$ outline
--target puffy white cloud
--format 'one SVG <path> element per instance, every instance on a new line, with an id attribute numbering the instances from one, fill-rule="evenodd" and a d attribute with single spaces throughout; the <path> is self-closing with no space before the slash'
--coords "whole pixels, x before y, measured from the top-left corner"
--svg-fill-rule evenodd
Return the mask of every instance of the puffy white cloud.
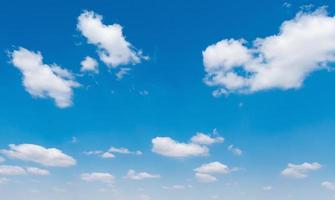
<path id="1" fill-rule="evenodd" d="M 156 153 L 164 156 L 175 157 L 179 157 L 198 156 L 203 156 L 208 154 L 209 150 L 206 146 L 192 143 L 180 143 L 168 137 L 157 137 L 153 139 L 152 140 L 152 145 L 153 143 L 152 151 Z"/>
<path id="2" fill-rule="evenodd" d="M 229 145 L 228 148 L 229 151 L 238 156 L 240 156 L 244 153 L 243 152 L 242 150 L 238 148 L 233 145 Z"/>
<path id="3" fill-rule="evenodd" d="M 236 168 L 231 169 L 226 165 L 216 161 L 217 162 L 213 162 L 201 165 L 201 166 L 193 170 L 196 172 L 195 175 L 196 179 L 201 182 L 213 182 L 217 180 L 217 178 L 213 175 L 216 174 L 227 174 L 237 170 Z"/>
<path id="4" fill-rule="evenodd" d="M 90 44 L 96 45 L 98 49 L 98 53 L 101 60 L 107 65 L 111 67 L 117 67 L 121 65 L 134 64 L 140 63 L 142 59 L 147 59 L 142 54 L 142 52 L 135 49 L 126 39 L 122 31 L 122 26 L 118 24 L 109 25 L 105 25 L 102 21 L 103 17 L 91 11 L 84 11 L 78 18 L 77 28 L 83 36 L 87 38 L 87 42 Z"/>
<path id="5" fill-rule="evenodd" d="M 24 48 L 20 47 L 20 48 L 10 53 L 11 62 L 14 66 L 20 70 L 23 76 L 23 84 L 28 93 L 34 97 L 41 98 L 52 98 L 57 106 L 61 108 L 69 107 L 72 103 L 73 89 L 80 86 L 80 84 L 74 80 L 74 77 L 71 72 L 55 64 L 49 65 L 43 63 L 43 58 L 41 52 L 36 52 L 30 51 Z"/>
<path id="6" fill-rule="evenodd" d="M 0 153 L 10 158 L 33 162 L 41 164 L 45 166 L 60 167 L 65 167 L 72 166 L 76 164 L 76 160 L 69 156 L 65 154 L 60 150 L 55 148 L 45 148 L 41 146 L 33 144 L 19 144 L 21 145 L 10 144 L 8 150 L 0 150 Z"/>
<path id="7" fill-rule="evenodd" d="M 18 166 L 6 165 L 0 165 L 0 175 L 5 175 L 9 176 L 18 175 L 24 175 L 26 174 L 26 170 L 23 168 Z"/>
<path id="8" fill-rule="evenodd" d="M 94 172 L 92 173 L 85 173 L 81 174 L 81 179 L 88 182 L 98 182 L 109 183 L 113 183 L 115 179 L 115 178 L 112 174 L 108 173 Z"/>
<path id="9" fill-rule="evenodd" d="M 130 169 L 125 177 L 127 179 L 136 180 L 151 179 L 155 179 L 160 178 L 160 175 L 156 174 L 152 174 L 145 172 L 138 172 L 138 173 L 134 170 Z"/>
<path id="10" fill-rule="evenodd" d="M 210 145 L 214 143 L 222 143 L 224 140 L 224 138 L 220 137 L 215 137 L 215 138 L 210 136 L 203 133 L 197 133 L 196 135 L 191 138 L 191 140 L 193 143 L 206 145 Z"/>
<path id="11" fill-rule="evenodd" d="M 333 182 L 325 181 L 320 184 L 325 188 L 329 190 L 335 191 L 335 183 Z"/>
<path id="12" fill-rule="evenodd" d="M 281 174 L 284 176 L 296 178 L 305 178 L 309 175 L 307 173 L 310 171 L 314 171 L 318 170 L 322 167 L 319 163 L 315 162 L 314 163 L 310 163 L 304 162 L 306 163 L 298 164 L 299 165 L 295 164 L 289 163 L 287 168 L 282 171 Z"/>
<path id="13" fill-rule="evenodd" d="M 194 172 L 205 174 L 227 174 L 231 172 L 231 169 L 226 165 L 216 161 L 217 162 L 213 162 L 201 165 L 201 166 L 193 170 L 196 171 Z"/>
<path id="14" fill-rule="evenodd" d="M 225 39 L 207 47 L 203 52 L 203 60 L 206 72 L 205 83 L 210 86 L 214 86 L 219 89 L 212 94 L 218 95 L 225 94 L 232 92 L 243 93 L 251 93 L 263 90 L 276 88 L 285 90 L 300 87 L 308 75 L 315 71 L 330 68 L 330 63 L 335 62 L 335 18 L 329 15 L 323 7 L 311 13 L 301 12 L 293 19 L 283 22 L 277 35 L 273 35 L 263 38 L 259 38 L 254 41 L 252 47 L 248 47 L 245 40 Z"/>
<path id="15" fill-rule="evenodd" d="M 208 174 L 196 173 L 195 175 L 196 179 L 200 182 L 209 183 L 209 182 L 213 182 L 217 181 L 217 178 L 215 176 Z"/>
<path id="16" fill-rule="evenodd" d="M 104 158 L 115 158 L 115 155 L 109 152 L 105 152 L 101 154 L 101 157 Z"/>
<path id="17" fill-rule="evenodd" d="M 89 56 L 86 56 L 82 62 L 81 63 L 81 67 L 80 71 L 83 72 L 88 72 L 99 73 L 98 64 L 98 62 L 93 58 Z"/>
<path id="18" fill-rule="evenodd" d="M 30 167 L 26 168 L 27 173 L 35 175 L 46 176 L 46 175 L 50 175 L 50 172 L 47 170 L 34 167 Z"/>

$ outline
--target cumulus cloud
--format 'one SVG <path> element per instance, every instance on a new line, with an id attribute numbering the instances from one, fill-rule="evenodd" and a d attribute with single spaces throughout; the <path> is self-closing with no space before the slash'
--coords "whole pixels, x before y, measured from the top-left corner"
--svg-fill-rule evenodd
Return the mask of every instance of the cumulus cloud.
<path id="1" fill-rule="evenodd" d="M 33 144 L 19 144 L 21 145 L 10 144 L 8 150 L 0 150 L 0 154 L 1 153 L 6 156 L 13 159 L 17 159 L 25 161 L 29 161 L 41 164 L 41 165 L 55 167 L 65 167 L 72 166 L 76 164 L 76 160 L 69 156 L 65 154 L 60 150 L 55 148 L 45 148 L 41 146 Z"/>
<path id="2" fill-rule="evenodd" d="M 80 71 L 83 72 L 88 72 L 99 73 L 98 64 L 98 62 L 93 58 L 89 56 L 86 56 L 82 62 L 81 63 L 81 67 Z"/>
<path id="3" fill-rule="evenodd" d="M 229 145 L 228 148 L 228 150 L 234 154 L 235 155 L 240 156 L 244 153 L 243 152 L 242 150 L 238 148 L 233 145 Z"/>
<path id="4" fill-rule="evenodd" d="M 127 179 L 136 180 L 151 179 L 155 179 L 160 178 L 160 175 L 156 174 L 152 174 L 145 172 L 138 172 L 138 173 L 134 170 L 130 169 L 125 177 Z"/>
<path id="5" fill-rule="evenodd" d="M 207 135 L 203 133 L 198 133 L 192 137 L 188 143 L 184 143 L 176 141 L 169 137 L 157 137 L 152 139 L 152 145 L 153 143 L 152 151 L 156 153 L 165 156 L 172 157 L 176 157 L 183 158 L 181 157 L 199 156 L 203 156 L 208 155 L 209 151 L 208 146 L 215 143 L 222 143 L 224 140 L 224 138 L 216 136 L 213 136 Z M 216 130 L 213 134 L 213 135 L 217 135 Z"/>
<path id="6" fill-rule="evenodd" d="M 316 162 L 312 163 L 304 162 L 306 163 L 298 164 L 299 165 L 295 164 L 289 163 L 287 168 L 282 171 L 281 174 L 284 176 L 295 178 L 305 178 L 308 176 L 308 172 L 313 171 L 319 170 L 322 166 L 318 163 Z"/>
<path id="7" fill-rule="evenodd" d="M 335 183 L 333 182 L 325 181 L 320 184 L 325 188 L 329 190 L 335 191 Z"/>
<path id="8" fill-rule="evenodd" d="M 20 47 L 20 48 L 10 53 L 11 62 L 16 68 L 20 70 L 23 76 L 23 84 L 27 92 L 34 97 L 39 98 L 52 98 L 55 102 L 58 107 L 63 108 L 68 107 L 72 105 L 73 88 L 79 87 L 81 85 L 73 79 L 75 78 L 70 71 L 66 70 L 55 64 L 48 65 L 43 63 L 43 58 L 41 52 L 36 52 L 30 51 L 24 48 Z"/>
<path id="9" fill-rule="evenodd" d="M 29 167 L 25 169 L 27 170 L 26 171 L 30 174 L 44 176 L 50 175 L 50 172 L 47 170 L 34 167 Z"/>
<path id="10" fill-rule="evenodd" d="M 97 46 L 99 56 L 102 62 L 111 67 L 115 68 L 121 65 L 134 64 L 140 63 L 142 59 L 147 59 L 142 54 L 142 52 L 137 50 L 126 39 L 123 33 L 122 26 L 118 24 L 106 25 L 102 23 L 103 17 L 91 11 L 84 11 L 78 18 L 77 28 L 81 33 L 86 38 L 88 43 Z"/>
<path id="11" fill-rule="evenodd" d="M 206 145 L 210 145 L 216 143 L 222 143 L 224 140 L 224 138 L 220 137 L 212 137 L 203 133 L 197 133 L 196 135 L 191 138 L 191 140 L 193 143 Z"/>
<path id="12" fill-rule="evenodd" d="M 14 176 L 15 175 L 24 175 L 26 174 L 26 170 L 23 168 L 18 166 L 6 165 L 0 165 L 0 175 Z"/>
<path id="13" fill-rule="evenodd" d="M 115 179 L 115 178 L 112 174 L 108 173 L 94 172 L 92 173 L 85 173 L 81 174 L 81 179 L 88 182 L 96 182 L 109 183 L 113 183 Z"/>
<path id="14" fill-rule="evenodd" d="M 83 153 L 86 155 L 97 155 L 101 157 L 102 158 L 114 158 L 116 157 L 115 154 L 129 154 L 136 155 L 140 155 L 144 154 L 142 152 L 137 150 L 138 151 L 130 151 L 129 149 L 121 147 L 122 148 L 111 147 L 106 151 L 102 151 L 98 150 L 94 151 L 88 151 Z"/>
<path id="15" fill-rule="evenodd" d="M 216 162 L 207 163 L 202 165 L 194 170 L 196 172 L 195 175 L 196 179 L 201 182 L 213 182 L 217 180 L 217 178 L 213 175 L 218 174 L 228 174 L 232 172 L 238 170 L 234 168 L 232 169 L 231 169 L 226 165 L 216 161 Z"/>
<path id="16" fill-rule="evenodd" d="M 285 90 L 295 88 L 300 88 L 307 76 L 316 71 L 330 68 L 330 63 L 335 62 L 335 18 L 329 15 L 323 7 L 313 12 L 301 12 L 297 14 L 295 18 L 282 23 L 278 34 L 256 39 L 250 48 L 245 40 L 225 39 L 207 47 L 203 52 L 203 60 L 206 73 L 205 82 L 207 85 L 217 87 L 217 89 L 213 94 L 217 96 L 233 92 L 240 93 L 251 93 L 263 90 L 276 88 Z"/>

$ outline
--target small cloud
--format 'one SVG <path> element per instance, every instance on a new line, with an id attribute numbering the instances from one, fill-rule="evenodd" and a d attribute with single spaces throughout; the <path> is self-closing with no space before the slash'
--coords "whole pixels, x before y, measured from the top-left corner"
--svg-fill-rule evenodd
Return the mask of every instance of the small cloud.
<path id="1" fill-rule="evenodd" d="M 334 191 L 335 191 L 335 183 L 333 182 L 325 181 L 321 183 L 321 186 L 329 190 Z"/>
<path id="2" fill-rule="evenodd" d="M 272 186 L 263 186 L 262 189 L 264 191 L 269 191 L 273 189 Z"/>
<path id="3" fill-rule="evenodd" d="M 82 62 L 81 63 L 81 67 L 80 71 L 83 72 L 88 72 L 99 73 L 98 64 L 98 62 L 93 58 L 89 56 L 86 56 Z"/>
<path id="4" fill-rule="evenodd" d="M 233 154 L 238 156 L 242 156 L 243 152 L 242 150 L 238 148 L 233 145 L 229 145 L 228 148 L 229 151 L 233 153 Z"/>
<path id="5" fill-rule="evenodd" d="M 94 172 L 92 173 L 83 173 L 81 174 L 81 178 L 83 181 L 90 182 L 96 182 L 109 183 L 113 183 L 115 179 L 115 178 L 112 174 L 108 173 Z"/>
<path id="6" fill-rule="evenodd" d="M 126 179 L 135 180 L 153 179 L 161 178 L 160 177 L 160 175 L 156 174 L 151 174 L 146 172 L 142 172 L 136 173 L 136 171 L 131 169 L 131 171 L 130 169 L 125 177 Z"/>
<path id="7" fill-rule="evenodd" d="M 311 163 L 306 162 L 298 165 L 296 164 L 289 163 L 287 168 L 282 171 L 281 174 L 284 176 L 295 178 L 305 178 L 308 176 L 308 172 L 313 171 L 319 170 L 322 166 L 318 163 L 317 162 Z"/>

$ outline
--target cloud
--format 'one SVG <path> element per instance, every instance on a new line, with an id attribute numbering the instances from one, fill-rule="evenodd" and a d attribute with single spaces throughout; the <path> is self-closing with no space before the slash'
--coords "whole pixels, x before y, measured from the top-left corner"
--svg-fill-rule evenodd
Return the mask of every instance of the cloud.
<path id="1" fill-rule="evenodd" d="M 335 183 L 327 181 L 325 181 L 320 184 L 325 188 L 329 190 L 335 191 Z"/>
<path id="2" fill-rule="evenodd" d="M 135 151 L 133 152 L 126 148 L 120 147 L 122 148 L 118 148 L 112 147 L 107 151 L 113 153 L 127 154 L 142 155 L 142 152 L 140 151 Z"/>
<path id="3" fill-rule="evenodd" d="M 0 163 L 5 162 L 5 159 L 2 157 L 0 157 Z"/>
<path id="4" fill-rule="evenodd" d="M 23 168 L 18 166 L 6 165 L 0 165 L 0 175 L 14 176 L 15 175 L 24 175 L 26 174 L 26 170 Z"/>
<path id="5" fill-rule="evenodd" d="M 109 152 L 105 152 L 101 154 L 101 157 L 104 158 L 115 158 L 115 155 Z"/>
<path id="6" fill-rule="evenodd" d="M 170 186 L 164 186 L 161 188 L 168 190 L 181 190 L 188 189 L 192 188 L 192 185 L 174 185 Z"/>
<path id="7" fill-rule="evenodd" d="M 39 98 L 52 98 L 55 102 L 58 107 L 63 108 L 68 107 L 72 105 L 73 88 L 79 87 L 81 85 L 73 79 L 75 78 L 70 71 L 66 70 L 55 64 L 49 65 L 43 63 L 43 58 L 41 52 L 36 52 L 30 51 L 24 48 L 20 47 L 20 48 L 10 53 L 11 62 L 14 66 L 20 70 L 23 76 L 23 84 L 27 92 L 34 97 Z"/>
<path id="8" fill-rule="evenodd" d="M 108 173 L 92 172 L 94 173 L 85 173 L 81 174 L 81 179 L 88 182 L 96 182 L 109 183 L 113 183 L 115 179 L 115 178 L 112 174 Z"/>
<path id="9" fill-rule="evenodd" d="M 228 148 L 228 150 L 234 154 L 235 155 L 240 156 L 244 153 L 243 152 L 242 150 L 238 148 L 233 145 L 229 145 Z"/>
<path id="10" fill-rule="evenodd" d="M 201 166 L 193 170 L 196 172 L 195 175 L 196 179 L 201 182 L 213 182 L 217 180 L 217 178 L 213 175 L 216 174 L 228 174 L 232 172 L 238 170 L 235 168 L 231 169 L 226 165 L 216 161 L 217 162 L 213 162 L 201 165 Z"/>
<path id="11" fill-rule="evenodd" d="M 144 154 L 140 151 L 130 151 L 129 149 L 121 147 L 122 148 L 110 147 L 110 149 L 105 152 L 103 151 L 98 150 L 94 151 L 88 151 L 83 153 L 86 155 L 97 155 L 101 157 L 102 158 L 114 158 L 116 157 L 115 154 L 129 154 L 136 155 L 140 155 Z"/>
<path id="12" fill-rule="evenodd" d="M 9 179 L 5 178 L 0 178 L 0 185 L 3 184 L 5 184 L 9 182 Z"/>
<path id="13" fill-rule="evenodd" d="M 82 62 L 81 63 L 81 67 L 80 71 L 83 72 L 88 72 L 99 73 L 98 64 L 98 62 L 93 58 L 89 56 L 86 56 Z"/>
<path id="14" fill-rule="evenodd" d="M 220 137 L 215 137 L 217 138 L 210 137 L 210 136 L 203 133 L 197 133 L 196 135 L 191 138 L 191 141 L 196 144 L 210 145 L 216 143 L 222 143 L 224 140 L 224 138 Z"/>
<path id="15" fill-rule="evenodd" d="M 103 17 L 97 14 L 92 11 L 84 11 L 78 18 L 77 28 L 81 33 L 86 38 L 88 43 L 97 46 L 99 56 L 102 62 L 109 66 L 114 68 L 123 65 L 132 64 L 136 64 L 140 63 L 142 59 L 148 59 L 143 56 L 141 51 L 136 50 L 126 39 L 122 31 L 122 26 L 118 24 L 108 25 L 102 24 Z"/>
<path id="16" fill-rule="evenodd" d="M 173 157 L 182 157 L 197 156 L 201 156 L 208 155 L 209 149 L 205 146 L 197 144 L 191 143 L 180 143 L 168 137 L 157 137 L 153 139 L 152 140 L 152 145 L 153 143 L 152 151 L 156 153 L 164 156 Z"/>
<path id="17" fill-rule="evenodd" d="M 41 165 L 55 167 L 67 167 L 72 166 L 76 164 L 76 160 L 60 151 L 59 149 L 53 148 L 45 148 L 41 146 L 33 144 L 19 144 L 21 145 L 10 144 L 8 150 L 0 150 L 0 154 L 1 153 L 6 156 L 13 159 L 17 159 L 25 161 L 29 161 L 41 164 Z"/>
<path id="18" fill-rule="evenodd" d="M 273 189 L 272 186 L 263 186 L 262 189 L 264 191 L 271 191 Z"/>
<path id="19" fill-rule="evenodd" d="M 316 162 L 312 163 L 308 163 L 306 162 L 299 165 L 289 163 L 287 168 L 282 171 L 281 174 L 284 176 L 295 178 L 305 178 L 309 175 L 307 173 L 310 171 L 314 171 L 319 170 L 322 166 L 318 163 Z"/>
<path id="20" fill-rule="evenodd" d="M 328 15 L 323 7 L 311 13 L 301 12 L 297 14 L 295 18 L 282 23 L 278 34 L 256 39 L 250 48 L 245 40 L 225 39 L 207 47 L 203 52 L 203 60 L 206 72 L 205 83 L 210 86 L 217 87 L 217 89 L 213 94 L 217 95 L 232 93 L 241 93 L 248 94 L 259 91 L 277 88 L 283 90 L 300 88 L 307 76 L 316 71 L 331 68 L 330 63 L 335 62 L 335 18 Z"/>
<path id="21" fill-rule="evenodd" d="M 127 179 L 136 180 L 151 179 L 155 179 L 160 178 L 160 175 L 156 174 L 152 174 L 145 172 L 140 172 L 136 173 L 136 171 L 131 169 L 131 171 L 130 169 L 125 177 Z"/>
<path id="22" fill-rule="evenodd" d="M 44 176 L 50 175 L 50 172 L 47 170 L 34 167 L 29 167 L 25 169 L 27 170 L 26 171 L 30 174 Z"/>

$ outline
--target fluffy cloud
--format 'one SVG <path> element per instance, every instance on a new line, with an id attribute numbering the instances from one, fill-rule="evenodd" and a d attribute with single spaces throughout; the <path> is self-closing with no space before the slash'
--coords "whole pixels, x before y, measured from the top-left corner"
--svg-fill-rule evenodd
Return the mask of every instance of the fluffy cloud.
<path id="1" fill-rule="evenodd" d="M 43 58 L 41 52 L 36 52 L 30 51 L 24 48 L 20 47 L 20 48 L 10 53 L 11 62 L 14 66 L 20 70 L 23 76 L 23 84 L 28 93 L 34 97 L 41 98 L 52 98 L 55 102 L 58 107 L 63 108 L 70 106 L 72 104 L 73 88 L 79 87 L 81 85 L 73 79 L 74 77 L 71 72 L 55 64 L 49 65 L 43 63 Z"/>
<path id="2" fill-rule="evenodd" d="M 210 86 L 214 86 L 218 88 L 213 94 L 217 96 L 222 94 L 226 94 L 231 92 L 244 93 L 251 93 L 263 90 L 278 88 L 283 90 L 302 87 L 301 86 L 308 75 L 315 71 L 330 68 L 329 64 L 335 62 L 335 18 L 328 15 L 324 8 L 321 8 L 312 13 L 298 13 L 295 18 L 284 22 L 281 26 L 278 34 L 256 39 L 253 43 L 253 46 L 249 48 L 244 40 L 225 39 L 207 47 L 203 53 L 203 60 L 206 72 L 205 83 Z"/>
<path id="3" fill-rule="evenodd" d="M 325 181 L 320 184 L 325 188 L 329 190 L 335 191 L 335 183 L 327 181 Z"/>
<path id="4" fill-rule="evenodd" d="M 109 25 L 105 25 L 102 21 L 103 17 L 91 11 L 84 11 L 78 18 L 77 28 L 83 36 L 87 38 L 87 42 L 90 44 L 96 45 L 98 49 L 98 53 L 101 60 L 107 65 L 114 68 L 122 65 L 131 64 L 135 64 L 140 63 L 142 58 L 144 58 L 141 51 L 137 51 L 126 39 L 122 31 L 122 26 L 118 24 Z"/>
<path id="5" fill-rule="evenodd" d="M 183 158 L 181 157 L 199 156 L 203 156 L 208 155 L 209 151 L 208 146 L 215 143 L 222 143 L 225 139 L 221 137 L 216 137 L 204 134 L 205 133 L 198 133 L 192 137 L 188 143 L 184 143 L 176 141 L 169 137 L 157 137 L 153 139 L 152 140 L 153 148 L 152 146 L 152 151 L 156 153 L 165 156 L 172 157 L 176 157 Z M 216 130 L 213 133 L 213 135 L 217 135 Z"/>
<path id="6" fill-rule="evenodd" d="M 180 143 L 168 137 L 157 137 L 152 140 L 153 148 L 152 146 L 152 151 L 156 153 L 164 156 L 173 157 L 179 157 L 198 156 L 203 156 L 208 154 L 209 150 L 206 146 L 201 145 L 192 143 Z"/>
<path id="7" fill-rule="evenodd" d="M 26 170 L 23 168 L 18 166 L 6 165 L 0 165 L 0 175 L 5 175 L 9 176 L 18 175 L 24 175 L 26 174 Z"/>
<path id="8" fill-rule="evenodd" d="M 155 179 L 160 178 L 160 175 L 147 173 L 148 172 L 142 172 L 136 173 L 136 171 L 131 169 L 131 171 L 130 169 L 125 177 L 127 179 L 136 180 L 151 179 Z"/>
<path id="9" fill-rule="evenodd" d="M 228 148 L 229 151 L 238 156 L 240 156 L 244 153 L 243 152 L 242 150 L 238 148 L 233 145 L 229 145 Z"/>
<path id="10" fill-rule="evenodd" d="M 319 170 L 322 166 L 318 163 L 316 162 L 312 163 L 308 163 L 306 162 L 298 165 L 289 163 L 287 168 L 282 171 L 281 174 L 284 176 L 296 178 L 305 178 L 309 175 L 307 173 L 310 171 L 314 171 Z"/>
<path id="11" fill-rule="evenodd" d="M 83 72 L 88 72 L 99 73 L 98 64 L 98 62 L 93 58 L 89 56 L 86 56 L 82 62 L 81 63 L 81 67 L 80 71 Z"/>
<path id="12" fill-rule="evenodd" d="M 27 170 L 26 171 L 30 174 L 43 176 L 50 175 L 50 172 L 47 170 L 34 167 L 29 167 L 25 169 Z"/>
<path id="13" fill-rule="evenodd" d="M 65 154 L 61 151 L 55 148 L 45 148 L 41 146 L 32 144 L 22 144 L 18 145 L 10 144 L 8 150 L 1 150 L 0 152 L 10 158 L 33 162 L 41 164 L 45 166 L 60 167 L 65 167 L 72 166 L 76 164 L 76 161 L 71 157 Z"/>
<path id="14" fill-rule="evenodd" d="M 206 145 L 210 145 L 214 143 L 222 143 L 224 140 L 224 138 L 220 137 L 210 137 L 210 136 L 203 133 L 197 133 L 196 135 L 191 138 L 191 140 L 193 143 Z"/>
<path id="15" fill-rule="evenodd" d="M 113 183 L 115 179 L 115 178 L 112 174 L 108 173 L 92 172 L 94 173 L 85 173 L 81 174 L 81 179 L 88 182 L 98 182 L 109 183 Z"/>
<path id="16" fill-rule="evenodd" d="M 217 178 L 213 175 L 216 174 L 227 174 L 237 170 L 238 169 L 231 169 L 226 165 L 216 161 L 217 162 L 213 162 L 201 165 L 201 166 L 193 170 L 197 173 L 195 173 L 195 177 L 201 182 L 212 182 L 217 180 Z"/>

